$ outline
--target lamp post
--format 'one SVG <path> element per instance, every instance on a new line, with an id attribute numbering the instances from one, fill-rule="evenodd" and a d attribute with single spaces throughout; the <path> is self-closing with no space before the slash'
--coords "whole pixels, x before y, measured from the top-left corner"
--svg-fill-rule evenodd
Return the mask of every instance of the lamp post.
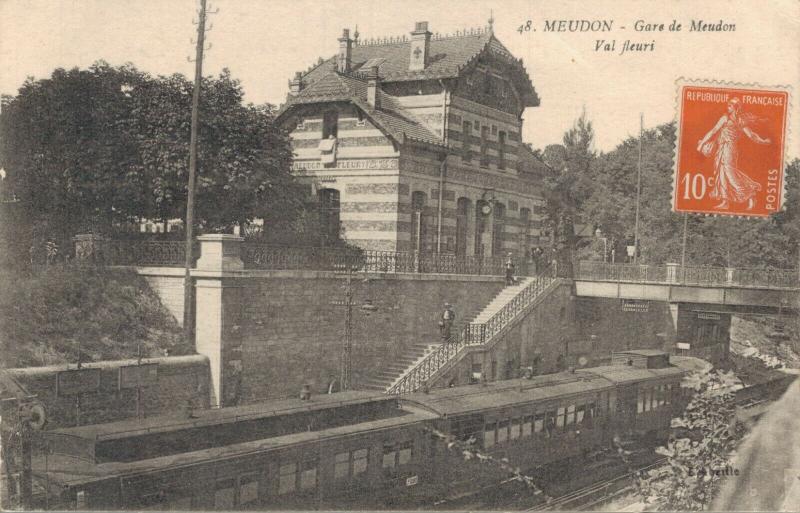
<path id="1" fill-rule="evenodd" d="M 345 299 L 332 301 L 332 305 L 345 307 L 345 335 L 342 350 L 340 378 L 340 387 L 341 391 L 347 390 L 351 387 L 352 364 L 352 312 L 353 308 L 356 304 L 353 299 L 352 286 L 352 268 L 348 265 L 346 277 L 345 294 Z M 370 299 L 365 299 L 359 308 L 363 312 L 367 315 L 378 310 L 378 307 L 374 305 Z"/>
<path id="2" fill-rule="evenodd" d="M 603 241 L 603 262 L 607 264 L 608 258 L 608 238 L 603 236 L 602 230 L 598 227 L 595 232 L 596 238 Z"/>

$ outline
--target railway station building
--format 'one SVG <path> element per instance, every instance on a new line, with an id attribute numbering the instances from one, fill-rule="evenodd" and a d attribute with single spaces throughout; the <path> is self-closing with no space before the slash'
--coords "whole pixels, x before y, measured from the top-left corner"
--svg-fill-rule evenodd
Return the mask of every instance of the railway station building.
<path id="1" fill-rule="evenodd" d="M 298 73 L 290 81 L 287 101 L 278 112 L 278 122 L 289 131 L 294 153 L 293 172 L 309 185 L 309 192 L 316 199 L 327 238 L 341 237 L 350 243 L 370 250 L 435 252 L 469 256 L 526 255 L 543 243 L 543 201 L 541 183 L 546 167 L 521 140 L 524 109 L 538 106 L 540 101 L 521 59 L 515 58 L 495 36 L 490 22 L 486 27 L 446 35 L 432 34 L 427 22 L 417 22 L 410 35 L 365 40 L 345 29 L 338 41 L 338 53 Z"/>

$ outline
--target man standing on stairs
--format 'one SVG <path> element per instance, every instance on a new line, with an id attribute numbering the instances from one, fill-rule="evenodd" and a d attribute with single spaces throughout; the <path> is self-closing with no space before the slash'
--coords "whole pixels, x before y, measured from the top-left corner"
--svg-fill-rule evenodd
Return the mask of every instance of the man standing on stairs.
<path id="1" fill-rule="evenodd" d="M 452 307 L 449 303 L 445 303 L 440 323 L 439 322 L 443 344 L 445 344 L 450 340 L 451 336 L 451 332 L 452 326 L 455 320 L 455 313 L 452 309 Z"/>
<path id="2" fill-rule="evenodd" d="M 515 267 L 512 256 L 512 253 L 508 253 L 508 257 L 505 266 L 505 275 L 506 285 L 513 285 L 515 282 L 514 277 Z"/>

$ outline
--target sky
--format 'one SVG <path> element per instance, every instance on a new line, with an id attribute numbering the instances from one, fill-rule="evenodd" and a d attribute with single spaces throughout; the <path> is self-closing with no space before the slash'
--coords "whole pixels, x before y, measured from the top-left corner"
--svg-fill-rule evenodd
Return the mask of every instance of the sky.
<path id="1" fill-rule="evenodd" d="M 428 21 L 431 32 L 447 33 L 484 25 L 493 14 L 495 36 L 517 57 L 522 58 L 541 100 L 540 107 L 526 109 L 523 139 L 538 149 L 559 141 L 584 108 L 596 129 L 596 150 L 609 151 L 626 138 L 638 134 L 641 113 L 646 129 L 674 119 L 678 77 L 793 86 L 795 95 L 800 88 L 800 3 L 795 0 L 620 1 L 599 0 L 594 2 L 521 0 L 478 1 L 430 0 L 377 1 L 307 0 L 208 0 L 214 13 L 207 37 L 212 46 L 206 54 L 203 74 L 218 74 L 225 66 L 241 82 L 248 102 L 280 104 L 285 101 L 289 77 L 323 57 L 335 55 L 342 28 L 358 29 L 362 38 L 408 35 L 417 21 Z M 0 93 L 13 95 L 29 75 L 37 79 L 49 76 L 55 68 L 87 67 L 100 58 L 115 66 L 128 62 L 149 73 L 193 75 L 193 43 L 196 27 L 191 23 L 200 0 L 0 0 Z M 608 20 L 613 26 L 609 32 L 558 32 L 546 30 L 547 24 L 559 20 Z M 735 30 L 726 32 L 689 32 L 692 20 L 735 24 Z M 626 40 L 653 45 L 644 51 L 620 53 Z M 800 136 L 794 135 L 786 151 L 790 157 L 800 157 Z M 653 25 L 664 24 L 663 32 L 636 31 L 637 20 Z M 797 126 L 800 101 L 792 101 L 792 125 Z M 673 19 L 682 24 L 682 31 L 668 31 Z M 614 51 L 601 50 L 614 39 Z M 531 31 L 524 28 L 529 19 Z"/>

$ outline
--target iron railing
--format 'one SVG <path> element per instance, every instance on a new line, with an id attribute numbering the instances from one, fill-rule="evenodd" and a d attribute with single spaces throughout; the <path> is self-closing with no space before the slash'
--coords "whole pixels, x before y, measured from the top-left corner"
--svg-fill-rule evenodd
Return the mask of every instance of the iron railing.
<path id="1" fill-rule="evenodd" d="M 382 251 L 335 247 L 322 248 L 318 247 L 285 247 L 256 243 L 243 243 L 241 255 L 245 268 L 271 270 L 332 270 L 336 271 L 349 269 L 362 272 L 393 273 L 421 273 L 487 275 L 504 275 L 506 261 L 503 257 L 458 256 L 454 254 Z M 525 276 L 528 270 L 526 264 L 516 264 L 515 275 Z"/>
<path id="2" fill-rule="evenodd" d="M 94 240 L 88 245 L 76 245 L 75 256 L 76 261 L 106 265 L 156 266 L 180 267 L 185 265 L 185 241 L 113 240 Z M 199 255 L 199 243 L 194 242 L 194 256 Z"/>
<path id="3" fill-rule="evenodd" d="M 773 269 L 756 269 L 692 266 L 680 266 L 676 264 L 657 265 L 641 264 L 613 264 L 600 262 L 580 261 L 574 277 L 581 280 L 669 284 L 717 286 L 753 288 L 764 288 L 793 289 L 800 288 L 800 276 L 796 270 Z"/>
<path id="4" fill-rule="evenodd" d="M 463 350 L 469 346 L 487 346 L 497 334 L 510 325 L 513 320 L 535 302 L 557 279 L 552 268 L 547 268 L 488 320 L 483 323 L 469 323 L 462 329 L 456 337 L 432 351 L 421 361 L 405 374 L 387 390 L 387 394 L 400 394 L 411 393 L 423 387 L 433 375 L 451 361 Z"/>

